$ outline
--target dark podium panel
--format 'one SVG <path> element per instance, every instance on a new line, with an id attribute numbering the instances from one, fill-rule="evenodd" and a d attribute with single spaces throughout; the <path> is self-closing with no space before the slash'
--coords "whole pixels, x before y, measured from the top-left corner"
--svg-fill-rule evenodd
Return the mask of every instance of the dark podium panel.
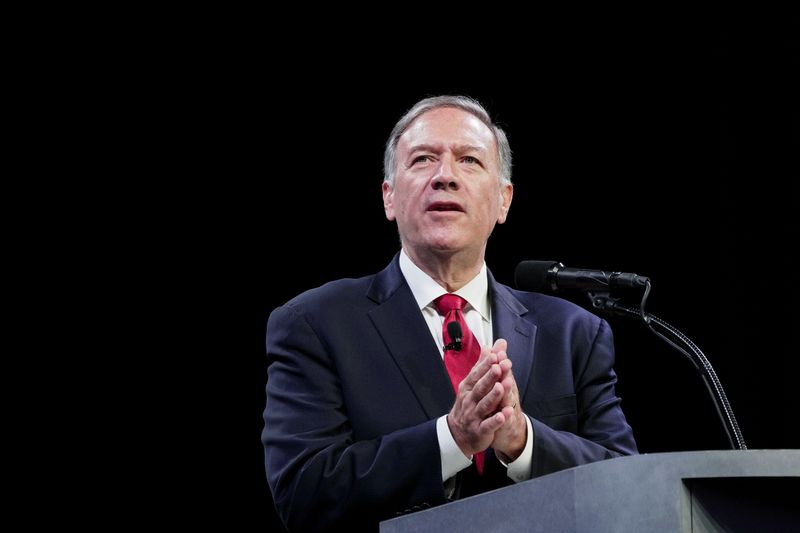
<path id="1" fill-rule="evenodd" d="M 752 450 L 748 451 L 709 451 L 649 454 L 611 459 L 566 470 L 427 510 L 381 522 L 381 533 L 463 531 L 500 532 L 670 532 L 736 532 L 741 531 L 800 532 L 800 450 Z"/>

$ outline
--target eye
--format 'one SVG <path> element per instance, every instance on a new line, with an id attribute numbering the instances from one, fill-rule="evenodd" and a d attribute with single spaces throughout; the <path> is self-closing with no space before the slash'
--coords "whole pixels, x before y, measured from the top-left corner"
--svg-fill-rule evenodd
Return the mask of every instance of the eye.
<path id="1" fill-rule="evenodd" d="M 412 161 L 412 165 L 418 163 L 427 162 L 431 160 L 431 156 L 427 155 L 422 155 L 415 157 Z"/>
<path id="2" fill-rule="evenodd" d="M 470 164 L 480 164 L 479 160 L 472 156 L 464 156 L 462 159 L 463 162 Z"/>

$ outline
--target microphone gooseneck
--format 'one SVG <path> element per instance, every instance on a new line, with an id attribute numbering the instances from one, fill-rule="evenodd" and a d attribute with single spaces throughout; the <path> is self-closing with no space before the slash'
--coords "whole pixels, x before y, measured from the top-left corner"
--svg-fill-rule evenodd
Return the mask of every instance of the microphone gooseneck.
<path id="1" fill-rule="evenodd" d="M 643 312 L 643 309 L 635 309 L 616 303 L 611 305 L 612 312 L 620 316 L 625 316 L 633 318 L 641 318 L 646 327 L 656 336 L 683 355 L 693 364 L 700 374 L 707 389 L 712 398 L 718 414 L 721 420 L 732 449 L 743 450 L 747 449 L 745 441 L 722 385 L 711 364 L 697 345 L 678 329 L 652 314 Z"/>

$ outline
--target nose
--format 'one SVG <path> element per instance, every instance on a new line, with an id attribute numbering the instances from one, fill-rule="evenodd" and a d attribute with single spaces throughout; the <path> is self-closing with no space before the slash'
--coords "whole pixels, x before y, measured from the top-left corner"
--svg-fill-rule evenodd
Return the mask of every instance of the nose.
<path id="1" fill-rule="evenodd" d="M 451 189 L 456 191 L 459 187 L 459 182 L 455 172 L 454 163 L 450 157 L 445 156 L 440 159 L 439 164 L 434 173 L 431 179 L 431 187 L 436 190 Z"/>

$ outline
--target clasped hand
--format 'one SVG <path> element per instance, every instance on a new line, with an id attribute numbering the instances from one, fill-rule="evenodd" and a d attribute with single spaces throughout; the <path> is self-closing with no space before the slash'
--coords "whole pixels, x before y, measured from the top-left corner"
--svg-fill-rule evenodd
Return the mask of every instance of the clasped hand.
<path id="1" fill-rule="evenodd" d="M 491 446 L 499 458 L 507 463 L 516 459 L 525 447 L 527 426 L 519 404 L 519 392 L 511 369 L 512 363 L 506 354 L 507 342 L 503 339 L 498 339 L 492 347 L 482 347 L 480 357 L 469 373 L 459 385 L 455 402 L 447 418 L 450 431 L 463 453 L 468 457 Z"/>

